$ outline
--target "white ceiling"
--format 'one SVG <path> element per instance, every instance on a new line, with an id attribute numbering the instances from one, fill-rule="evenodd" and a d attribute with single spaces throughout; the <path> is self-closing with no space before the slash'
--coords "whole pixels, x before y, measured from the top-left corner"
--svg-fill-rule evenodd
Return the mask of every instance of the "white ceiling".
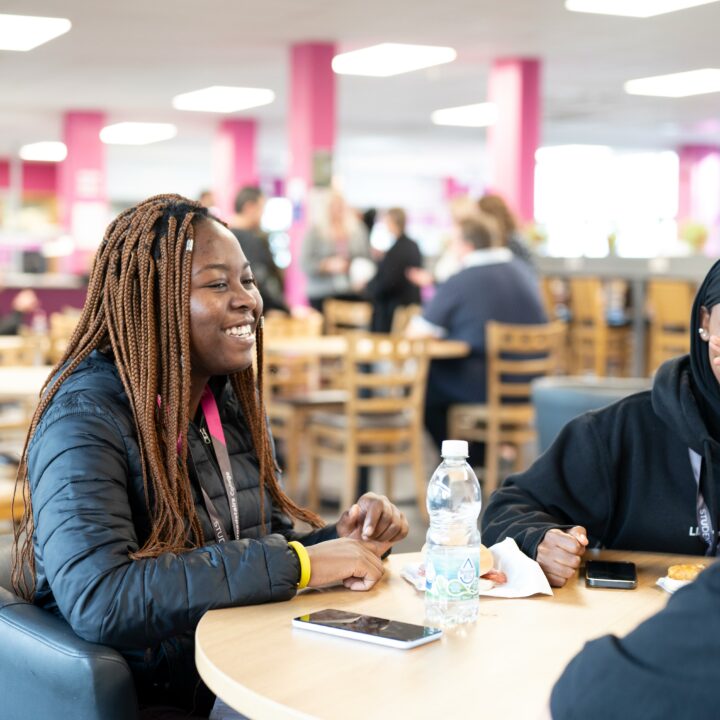
<path id="1" fill-rule="evenodd" d="M 439 143 L 456 140 L 464 146 L 483 130 L 432 127 L 428 117 L 433 109 L 485 100 L 489 63 L 497 56 L 541 57 L 543 64 L 543 143 L 597 143 L 641 147 L 673 147 L 683 143 L 720 143 L 720 94 L 678 100 L 627 96 L 621 88 L 625 79 L 720 65 L 720 2 L 645 20 L 565 12 L 562 0 L 206 0 L 123 0 L 4 0 L 0 12 L 68 17 L 74 23 L 71 32 L 29 53 L 0 52 L 0 155 L 12 152 L 23 142 L 60 138 L 60 118 L 67 109 L 105 109 L 111 119 L 170 120 L 179 124 L 180 142 L 208 136 L 219 117 L 174 111 L 169 104 L 175 94 L 211 85 L 245 85 L 272 88 L 278 96 L 274 104 L 242 114 L 255 117 L 279 136 L 286 121 L 288 47 L 296 41 L 335 40 L 341 50 L 387 41 L 451 45 L 458 50 L 458 60 L 444 66 L 387 79 L 346 77 L 339 78 L 339 130 L 349 136 L 418 136 Z"/>

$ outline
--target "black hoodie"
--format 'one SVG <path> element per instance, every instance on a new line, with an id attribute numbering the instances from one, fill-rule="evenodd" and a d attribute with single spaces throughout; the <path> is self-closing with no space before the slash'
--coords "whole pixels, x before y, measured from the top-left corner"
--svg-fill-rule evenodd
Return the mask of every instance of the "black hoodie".
<path id="1" fill-rule="evenodd" d="M 689 356 L 666 362 L 658 371 L 652 390 L 630 396 L 604 409 L 589 412 L 568 423 L 551 447 L 525 472 L 508 478 L 490 500 L 483 519 L 483 542 L 488 546 L 507 537 L 513 537 L 524 552 L 534 558 L 539 544 L 549 529 L 585 526 L 591 546 L 631 550 L 704 555 L 709 549 L 699 534 L 697 513 L 698 487 L 691 464 L 689 448 L 701 455 L 713 484 L 720 474 L 720 445 L 710 437 L 693 394 Z M 714 498 L 706 498 L 712 517 L 716 517 Z"/>
<path id="2" fill-rule="evenodd" d="M 568 666 L 553 690 L 551 701 L 552 717 L 556 720 L 579 718 L 586 720 L 607 720 L 632 718 L 675 720 L 679 718 L 711 719 L 720 715 L 720 615 L 720 563 L 716 563 L 702 573 L 696 581 L 672 597 L 665 609 L 642 624 L 625 638 L 606 636 L 588 643 L 583 650 Z"/>

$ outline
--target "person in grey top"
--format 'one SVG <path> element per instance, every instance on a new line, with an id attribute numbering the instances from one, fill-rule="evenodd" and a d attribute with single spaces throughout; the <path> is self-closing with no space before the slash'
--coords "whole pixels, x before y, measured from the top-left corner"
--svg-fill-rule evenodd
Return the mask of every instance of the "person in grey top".
<path id="1" fill-rule="evenodd" d="M 307 277 L 307 293 L 311 306 L 321 312 L 323 301 L 328 298 L 359 299 L 351 285 L 349 273 L 351 262 L 357 258 L 370 258 L 368 237 L 366 229 L 347 205 L 342 195 L 334 191 L 317 191 L 315 198 L 315 208 L 309 230 L 304 239 L 300 258 L 301 266 Z"/>

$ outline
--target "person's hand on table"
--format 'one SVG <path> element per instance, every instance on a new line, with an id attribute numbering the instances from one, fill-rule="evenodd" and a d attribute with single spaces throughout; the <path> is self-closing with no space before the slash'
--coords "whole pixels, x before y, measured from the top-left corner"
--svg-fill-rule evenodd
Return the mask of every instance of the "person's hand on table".
<path id="1" fill-rule="evenodd" d="M 403 539 L 408 534 L 408 523 L 403 513 L 384 496 L 380 496 L 374 493 L 366 493 L 358 499 L 356 503 L 341 516 L 336 525 L 338 536 L 364 541 L 372 541 L 373 548 L 382 556 L 393 544 Z"/>
<path id="2" fill-rule="evenodd" d="M 350 590 L 363 591 L 371 589 L 385 572 L 374 542 L 362 542 L 348 538 L 340 538 L 305 547 L 312 567 L 308 587 L 321 587 L 341 583 Z"/>
<path id="3" fill-rule="evenodd" d="M 563 587 L 568 579 L 572 577 L 580 566 L 581 558 L 585 551 L 588 544 L 587 531 L 583 526 L 576 526 L 571 528 L 566 532 L 557 528 L 550 529 L 545 535 L 537 550 L 536 560 L 543 570 L 551 586 L 556 587 Z"/>

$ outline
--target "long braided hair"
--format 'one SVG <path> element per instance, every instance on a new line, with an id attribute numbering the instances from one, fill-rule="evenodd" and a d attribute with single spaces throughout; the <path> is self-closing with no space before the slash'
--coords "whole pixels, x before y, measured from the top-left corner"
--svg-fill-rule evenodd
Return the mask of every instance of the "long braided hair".
<path id="1" fill-rule="evenodd" d="M 16 481 L 22 488 L 25 510 L 15 533 L 12 581 L 16 593 L 31 600 L 35 589 L 34 525 L 27 464 L 28 449 L 42 416 L 63 382 L 93 350 L 111 351 L 131 408 L 137 433 L 146 498 L 151 518 L 151 532 L 142 546 L 130 556 L 134 559 L 156 557 L 165 552 L 183 552 L 204 544 L 203 532 L 194 504 L 187 467 L 187 433 L 189 421 L 190 368 L 190 284 L 195 223 L 218 221 L 200 204 L 177 195 L 158 195 L 124 211 L 109 226 L 93 263 L 84 309 L 66 350 L 44 386 L 25 443 Z M 317 515 L 298 506 L 284 493 L 277 480 L 272 449 L 265 418 L 263 386 L 263 332 L 261 321 L 256 330 L 257 380 L 252 366 L 231 376 L 231 384 L 246 418 L 259 464 L 262 524 L 265 519 L 263 498 L 265 487 L 280 510 L 317 528 L 323 524 Z"/>

